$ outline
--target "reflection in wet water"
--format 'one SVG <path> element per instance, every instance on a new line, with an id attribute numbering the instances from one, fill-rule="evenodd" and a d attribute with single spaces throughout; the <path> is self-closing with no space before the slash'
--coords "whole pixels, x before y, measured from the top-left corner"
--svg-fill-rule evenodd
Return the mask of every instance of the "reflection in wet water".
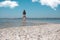
<path id="1" fill-rule="evenodd" d="M 23 19 L 22 22 L 22 26 L 26 26 L 26 19 Z"/>

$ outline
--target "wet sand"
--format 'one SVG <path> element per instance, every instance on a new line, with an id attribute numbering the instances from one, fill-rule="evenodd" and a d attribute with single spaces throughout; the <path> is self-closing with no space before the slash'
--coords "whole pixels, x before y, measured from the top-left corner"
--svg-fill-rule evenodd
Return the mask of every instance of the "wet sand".
<path id="1" fill-rule="evenodd" d="M 15 27 L 4 28 L 0 28 L 0 40 L 60 40 L 60 24 L 53 24 L 49 23 L 51 24 L 42 24 L 35 26 L 37 25 L 33 26 L 27 26 Z"/>

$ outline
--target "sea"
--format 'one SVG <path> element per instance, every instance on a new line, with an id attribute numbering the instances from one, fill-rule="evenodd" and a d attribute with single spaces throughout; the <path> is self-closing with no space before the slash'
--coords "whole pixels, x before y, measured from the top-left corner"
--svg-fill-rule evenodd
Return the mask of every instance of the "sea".
<path id="1" fill-rule="evenodd" d="M 12 27 L 16 27 L 27 26 L 31 26 L 38 25 L 46 23 L 55 23 L 60 24 L 60 18 L 28 18 L 24 21 L 26 22 L 23 22 L 22 18 L 0 18 L 0 28 Z"/>

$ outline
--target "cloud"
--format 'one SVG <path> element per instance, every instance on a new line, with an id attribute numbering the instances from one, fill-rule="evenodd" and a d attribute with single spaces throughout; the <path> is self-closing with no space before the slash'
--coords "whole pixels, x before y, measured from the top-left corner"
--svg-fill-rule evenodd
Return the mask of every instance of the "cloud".
<path id="1" fill-rule="evenodd" d="M 6 0 L 1 2 L 0 3 L 0 7 L 5 7 L 16 8 L 14 7 L 19 6 L 17 2 L 16 1 Z"/>
<path id="2" fill-rule="evenodd" d="M 40 5 L 44 5 L 49 6 L 53 9 L 54 9 L 55 11 L 58 6 L 59 4 L 60 6 L 60 0 L 32 0 L 32 2 L 38 2 L 42 4 Z"/>

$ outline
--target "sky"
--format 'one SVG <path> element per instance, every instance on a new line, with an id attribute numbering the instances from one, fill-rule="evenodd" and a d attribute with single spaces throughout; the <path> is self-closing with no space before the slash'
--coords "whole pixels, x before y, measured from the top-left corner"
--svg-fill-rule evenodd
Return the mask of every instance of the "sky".
<path id="1" fill-rule="evenodd" d="M 25 9 L 26 13 L 27 18 L 60 18 L 60 0 L 0 0 L 0 18 L 22 18 L 22 14 Z"/>

